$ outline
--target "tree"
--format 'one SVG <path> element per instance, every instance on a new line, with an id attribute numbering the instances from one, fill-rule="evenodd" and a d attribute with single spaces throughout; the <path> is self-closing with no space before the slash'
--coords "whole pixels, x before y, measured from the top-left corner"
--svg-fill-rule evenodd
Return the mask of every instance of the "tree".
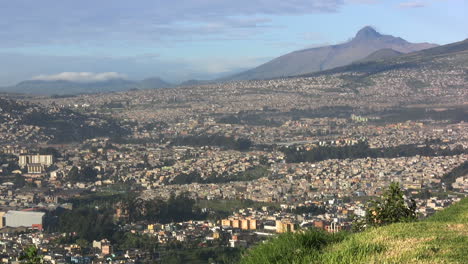
<path id="1" fill-rule="evenodd" d="M 70 171 L 69 171 L 67 176 L 68 180 L 72 182 L 76 182 L 79 181 L 79 169 L 75 166 L 73 166 Z"/>
<path id="2" fill-rule="evenodd" d="M 22 263 L 31 264 L 38 264 L 43 263 L 43 256 L 41 255 L 39 255 L 39 251 L 37 247 L 35 246 L 29 246 L 20 257 L 20 259 Z"/>
<path id="3" fill-rule="evenodd" d="M 405 201 L 404 194 L 398 183 L 391 183 L 388 189 L 384 192 L 383 196 L 379 199 L 371 201 L 369 206 L 366 211 L 365 222 L 365 226 L 380 226 L 400 222 L 409 222 L 417 219 L 416 212 L 416 205 L 414 201 L 415 200 Z"/>
<path id="4" fill-rule="evenodd" d="M 19 174 L 15 174 L 14 183 L 15 188 L 20 188 L 24 187 L 26 183 L 25 178 L 21 175 Z"/>
<path id="5" fill-rule="evenodd" d="M 97 173 L 97 171 L 93 168 L 89 166 L 84 167 L 81 171 L 75 166 L 73 166 L 71 170 L 69 172 L 67 176 L 68 180 L 72 182 L 91 182 L 96 181 Z"/>
<path id="6" fill-rule="evenodd" d="M 93 168 L 89 166 L 87 166 L 82 169 L 81 174 L 82 181 L 87 182 L 91 182 L 96 181 L 97 177 L 97 171 Z"/>

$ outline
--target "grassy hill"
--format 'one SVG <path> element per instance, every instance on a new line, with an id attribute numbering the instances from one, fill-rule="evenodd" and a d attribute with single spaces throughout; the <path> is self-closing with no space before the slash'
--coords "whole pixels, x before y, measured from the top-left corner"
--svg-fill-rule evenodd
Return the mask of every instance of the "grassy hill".
<path id="1" fill-rule="evenodd" d="M 412 223 L 399 223 L 367 230 L 361 233 L 351 234 L 341 233 L 332 235 L 319 231 L 309 230 L 304 233 L 284 234 L 252 249 L 242 258 L 241 263 L 249 264 L 270 263 L 397 263 L 468 263 L 468 198 L 465 199 L 425 220 Z"/>

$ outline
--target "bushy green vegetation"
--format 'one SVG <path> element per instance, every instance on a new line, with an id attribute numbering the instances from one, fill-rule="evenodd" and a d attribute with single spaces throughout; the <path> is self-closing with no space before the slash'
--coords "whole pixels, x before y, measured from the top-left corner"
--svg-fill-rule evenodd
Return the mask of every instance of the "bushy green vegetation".
<path id="1" fill-rule="evenodd" d="M 59 231 L 66 233 L 75 233 L 72 240 L 83 239 L 89 242 L 106 238 L 111 238 L 117 230 L 117 227 L 113 219 L 113 212 L 108 209 L 80 208 L 65 212 L 59 216 Z"/>
<path id="2" fill-rule="evenodd" d="M 417 220 L 416 209 L 416 204 L 413 200 L 405 201 L 403 192 L 398 183 L 392 183 L 380 199 L 372 200 L 366 211 L 366 215 L 363 222 L 361 222 L 365 227 L 376 226 L 381 226 L 401 222 L 409 222 Z M 359 226 L 358 223 L 355 224 Z"/>
<path id="3" fill-rule="evenodd" d="M 43 263 L 43 256 L 39 254 L 39 251 L 36 246 L 31 246 L 27 248 L 20 257 L 19 260 L 20 258 L 21 263 L 30 264 L 38 264 Z"/>
<path id="4" fill-rule="evenodd" d="M 372 158 L 384 158 L 409 157 L 418 155 L 425 156 L 449 156 L 462 154 L 468 152 L 463 147 L 452 149 L 435 149 L 428 146 L 420 147 L 413 145 L 402 145 L 394 147 L 380 148 L 373 149 L 369 147 L 368 142 L 362 141 L 354 145 L 340 147 L 330 146 L 322 146 L 316 147 L 310 150 L 300 149 L 302 150 L 298 150 L 294 147 L 285 148 L 280 149 L 285 153 L 287 162 L 295 163 L 302 162 L 316 162 L 331 159 L 355 159 L 371 157 Z"/>
<path id="5" fill-rule="evenodd" d="M 257 246 L 247 252 L 240 262 L 242 264 L 257 264 L 282 263 L 286 264 L 293 263 L 309 263 L 313 258 L 318 259 L 321 252 L 326 246 L 342 241 L 348 235 L 345 233 L 332 234 L 314 229 L 310 229 L 303 232 L 293 233 L 288 233 L 280 235 L 278 237 Z"/>
<path id="6" fill-rule="evenodd" d="M 260 210 L 263 207 L 279 209 L 279 204 L 272 203 L 256 202 L 248 199 L 244 200 L 234 199 L 236 200 L 221 200 L 217 199 L 215 200 L 201 200 L 197 201 L 196 206 L 200 208 L 209 208 L 214 214 L 214 218 L 225 217 L 231 215 L 233 211 L 236 211 L 243 208 L 252 208 Z"/>
<path id="7" fill-rule="evenodd" d="M 431 109 L 421 108 L 405 108 L 391 109 L 375 113 L 382 118 L 373 122 L 382 123 L 386 123 L 405 122 L 411 120 L 415 121 L 418 120 L 447 120 L 455 122 L 468 121 L 468 109 L 465 107 L 461 107 L 457 108 L 453 108 L 441 111 L 440 110 L 436 111 Z"/>
<path id="8" fill-rule="evenodd" d="M 230 115 L 222 117 L 216 121 L 219 123 L 226 124 L 244 124 L 254 126 L 280 127 L 282 123 L 273 119 L 274 115 L 271 111 L 266 110 L 266 111 L 258 113 L 246 111 L 241 111 L 236 115 Z"/>
<path id="9" fill-rule="evenodd" d="M 449 172 L 445 174 L 444 175 L 442 178 L 442 182 L 444 183 L 448 190 L 452 190 L 453 189 L 452 185 L 458 177 L 460 177 L 468 174 L 468 161 L 465 161 L 465 162 L 455 168 Z"/>
<path id="10" fill-rule="evenodd" d="M 54 136 L 53 143 L 59 143 L 80 142 L 86 139 L 100 137 L 115 137 L 128 135 L 128 131 L 122 128 L 115 120 L 107 119 L 97 116 L 87 116 L 68 109 L 62 109 L 56 113 L 50 113 L 43 110 L 35 110 L 25 114 L 24 113 L 22 122 L 26 124 L 42 127 L 49 133 Z M 89 118 L 95 118 L 99 119 L 99 125 L 88 125 Z"/>
<path id="11" fill-rule="evenodd" d="M 203 264 L 207 263 L 226 264 L 237 263 L 239 259 L 240 255 L 241 249 L 237 248 L 223 247 L 201 247 L 196 248 L 179 248 L 168 250 L 162 253 L 161 259 L 161 263 L 170 264 L 188 263 L 195 264 Z"/>
<path id="12" fill-rule="evenodd" d="M 246 171 L 233 174 L 220 174 L 222 175 L 215 174 L 211 175 L 206 178 L 202 178 L 199 173 L 195 172 L 195 171 L 187 174 L 183 173 L 176 176 L 172 181 L 167 183 L 174 184 L 188 184 L 196 182 L 199 183 L 203 183 L 207 184 L 214 183 L 224 183 L 238 181 L 250 181 L 258 179 L 263 177 L 267 177 L 271 175 L 266 166 L 258 166 L 253 168 L 247 169 Z"/>
<path id="13" fill-rule="evenodd" d="M 93 182 L 97 180 L 97 172 L 94 168 L 87 166 L 86 166 L 80 170 L 75 165 L 69 172 L 67 175 L 67 179 L 71 182 L 73 183 L 78 182 Z"/>
<path id="14" fill-rule="evenodd" d="M 275 263 L 308 263 L 328 263 L 332 264 L 349 263 L 466 263 L 466 253 L 468 249 L 468 197 L 424 221 L 407 223 L 396 223 L 381 227 L 372 227 L 361 233 L 349 234 L 337 234 L 333 235 L 313 230 L 309 230 L 304 233 L 285 234 L 273 239 L 265 244 L 258 245 L 244 255 L 241 262 L 246 264 Z"/>
<path id="15" fill-rule="evenodd" d="M 166 201 L 160 199 L 144 200 L 140 198 L 135 198 L 127 199 L 122 201 L 122 206 L 127 209 L 131 221 L 151 221 L 165 224 L 173 222 L 178 222 L 190 220 L 198 220 L 205 219 L 206 215 L 199 210 L 199 208 L 195 206 L 195 200 L 191 199 L 185 194 L 182 194 L 177 196 L 173 195 Z"/>
<path id="16" fill-rule="evenodd" d="M 46 231 L 58 231 L 69 234 L 62 241 L 72 243 L 81 239 L 89 242 L 106 238 L 115 243 L 122 244 L 122 248 L 127 248 L 133 246 L 143 245 L 151 239 L 145 236 L 139 237 L 128 235 L 119 229 L 115 217 L 114 219 L 115 208 L 117 204 L 129 213 L 129 219 L 121 219 L 122 222 L 129 221 L 133 222 L 144 221 L 163 223 L 177 222 L 181 221 L 205 219 L 206 216 L 195 203 L 196 202 L 183 194 L 178 196 L 172 196 L 169 200 L 165 201 L 157 199 L 149 200 L 143 200 L 137 197 L 133 194 L 123 194 L 102 193 L 98 194 L 93 194 L 70 200 L 73 205 L 73 210 L 58 211 L 53 214 L 47 215 L 51 220 L 58 219 L 46 227 Z"/>
<path id="17" fill-rule="evenodd" d="M 231 149 L 243 151 L 249 150 L 252 145 L 252 143 L 249 139 L 241 138 L 236 139 L 232 137 L 227 137 L 219 135 L 201 135 L 197 136 L 193 136 L 179 137 L 173 139 L 172 144 L 178 146 L 215 146 L 222 147 L 227 149 Z"/>

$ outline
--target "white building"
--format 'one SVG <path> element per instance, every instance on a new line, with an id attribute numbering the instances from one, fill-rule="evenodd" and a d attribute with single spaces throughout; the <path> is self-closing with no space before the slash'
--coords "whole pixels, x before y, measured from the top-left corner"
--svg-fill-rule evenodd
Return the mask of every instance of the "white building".
<path id="1" fill-rule="evenodd" d="M 8 211 L 4 216 L 5 222 L 5 226 L 12 227 L 35 227 L 41 229 L 42 229 L 45 213 L 41 212 L 25 211 Z"/>
<path id="2" fill-rule="evenodd" d="M 19 158 L 19 163 L 20 167 L 24 168 L 25 167 L 29 164 L 40 164 L 47 167 L 52 165 L 53 163 L 53 156 L 51 155 L 41 155 L 37 154 L 35 155 L 20 155 Z"/>

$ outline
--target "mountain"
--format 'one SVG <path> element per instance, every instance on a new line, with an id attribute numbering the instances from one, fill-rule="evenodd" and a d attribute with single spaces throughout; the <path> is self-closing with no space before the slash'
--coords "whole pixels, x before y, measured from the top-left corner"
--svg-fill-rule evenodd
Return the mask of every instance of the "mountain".
<path id="1" fill-rule="evenodd" d="M 185 81 L 179 84 L 178 86 L 189 86 L 204 85 L 213 83 L 215 81 L 203 80 L 188 80 L 186 81 Z"/>
<path id="2" fill-rule="evenodd" d="M 361 60 L 358 61 L 361 62 L 374 61 L 381 60 L 396 57 L 401 55 L 406 54 L 389 48 L 385 48 L 387 49 L 382 49 L 377 51 L 373 53 Z"/>
<path id="3" fill-rule="evenodd" d="M 86 83 L 57 80 L 52 81 L 36 80 L 30 80 L 21 82 L 14 86 L 4 89 L 4 91 L 15 91 L 20 93 L 42 95 L 62 95 L 95 93 L 119 91 L 130 90 L 128 89 L 136 88 L 137 84 L 134 82 L 122 79 L 107 80 L 109 81 L 91 82 Z"/>
<path id="4" fill-rule="evenodd" d="M 86 94 L 101 93 L 125 91 L 133 89 L 154 89 L 170 87 L 173 86 L 159 78 L 150 78 L 142 81 L 134 81 L 123 79 L 112 79 L 104 81 L 90 82 L 78 82 L 59 80 L 48 81 L 44 80 L 29 80 L 21 82 L 16 85 L 8 87 L 1 87 L 0 91 L 4 92 L 39 95 L 67 95 Z"/>
<path id="5" fill-rule="evenodd" d="M 376 228 L 372 228 L 360 233 L 345 233 L 329 234 L 311 229 L 304 232 L 300 232 L 283 234 L 258 245 L 246 252 L 240 262 L 241 264 L 270 263 L 284 264 L 288 263 L 329 264 L 347 263 L 351 264 L 366 263 L 466 263 L 466 253 L 468 249 L 468 197 L 438 213 L 433 216 L 421 221 L 410 223 L 398 223 Z"/>
<path id="6" fill-rule="evenodd" d="M 255 68 L 224 79 L 225 80 L 238 80 L 267 79 L 297 75 L 325 70 L 349 64 L 365 58 L 376 51 L 384 49 L 391 49 L 398 52 L 407 53 L 421 50 L 437 46 L 436 44 L 422 43 L 415 44 L 408 42 L 402 38 L 381 34 L 371 27 L 363 27 L 356 35 L 353 39 L 348 42 L 341 44 L 295 51 L 272 60 Z"/>
<path id="7" fill-rule="evenodd" d="M 353 73 L 351 74 L 359 73 L 361 78 L 367 77 L 378 73 L 400 69 L 431 68 L 441 70 L 445 67 L 463 69 L 468 67 L 468 38 L 467 40 L 427 49 L 384 59 L 372 61 L 362 61 L 328 70 L 301 75 L 303 77 L 309 77 L 323 75 L 334 74 Z"/>
<path id="8" fill-rule="evenodd" d="M 138 88 L 143 89 L 155 89 L 172 87 L 173 85 L 165 81 L 158 77 L 153 77 L 155 78 L 150 78 L 142 80 L 138 85 Z"/>

